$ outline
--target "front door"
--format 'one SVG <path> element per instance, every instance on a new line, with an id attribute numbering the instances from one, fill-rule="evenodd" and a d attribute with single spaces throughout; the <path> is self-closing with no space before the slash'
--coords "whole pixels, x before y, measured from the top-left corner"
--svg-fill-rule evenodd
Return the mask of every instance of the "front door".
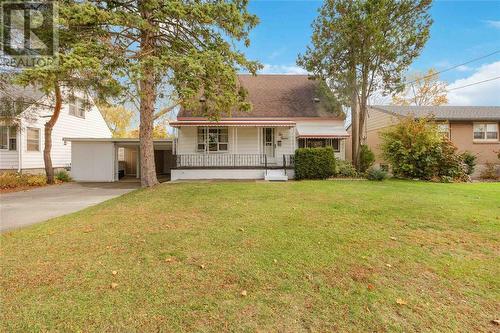
<path id="1" fill-rule="evenodd" d="M 268 161 L 274 161 L 275 153 L 274 134 L 274 128 L 264 128 L 263 131 L 263 144 L 264 152 L 266 155 L 268 159 Z"/>

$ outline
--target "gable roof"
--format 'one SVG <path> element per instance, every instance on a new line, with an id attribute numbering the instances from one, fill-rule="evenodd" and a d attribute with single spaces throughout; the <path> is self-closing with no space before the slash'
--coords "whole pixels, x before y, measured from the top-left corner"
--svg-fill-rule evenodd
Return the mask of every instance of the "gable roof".
<path id="1" fill-rule="evenodd" d="M 447 120 L 462 121 L 466 120 L 489 121 L 500 121 L 500 107 L 496 106 L 409 106 L 383 105 L 376 105 L 374 106 L 370 106 L 370 108 L 390 114 L 398 116 L 413 116 L 418 118 L 420 117 L 433 116 L 438 120 Z"/>
<path id="2" fill-rule="evenodd" d="M 318 98 L 317 87 L 319 81 L 310 80 L 308 75 L 280 75 L 274 74 L 251 76 L 253 75 L 238 75 L 239 82 L 248 92 L 248 100 L 252 105 L 252 110 L 247 112 L 236 110 L 232 110 L 231 115 L 225 114 L 221 116 L 225 118 L 296 118 L 300 117 L 315 118 L 329 118 L 342 119 L 344 118 L 328 111 L 322 101 L 317 102 L 313 99 Z M 204 116 L 197 111 L 181 109 L 178 115 L 178 119 Z"/>

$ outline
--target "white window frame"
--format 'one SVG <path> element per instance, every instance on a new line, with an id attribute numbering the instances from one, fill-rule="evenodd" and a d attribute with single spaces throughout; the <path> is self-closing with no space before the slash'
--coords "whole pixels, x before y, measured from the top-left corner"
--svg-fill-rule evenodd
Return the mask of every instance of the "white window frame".
<path id="1" fill-rule="evenodd" d="M 472 137 L 474 142 L 498 142 L 500 136 L 498 122 L 474 122 L 473 125 L 473 130 Z M 475 138 L 476 128 L 479 125 L 484 125 L 486 130 L 481 132 L 484 133 L 484 138 L 479 139 Z M 496 129 L 496 138 L 490 138 L 490 140 L 487 136 L 488 132 L 488 125 L 494 125 Z"/>
<path id="2" fill-rule="evenodd" d="M 229 146 L 229 127 L 205 127 L 201 126 L 197 127 L 196 134 L 196 151 L 199 153 L 225 153 L 229 152 L 230 147 Z M 217 130 L 217 140 L 216 144 L 217 146 L 217 150 L 210 150 L 209 147 L 210 144 L 209 139 L 209 134 L 210 130 Z M 219 141 L 220 134 L 219 130 L 225 129 L 227 132 L 227 141 L 223 142 Z M 203 132 L 203 141 L 200 141 L 200 137 L 199 133 L 201 129 Z M 226 145 L 227 149 L 223 150 L 220 149 L 221 145 Z M 200 145 L 204 145 L 203 149 L 200 149 Z"/>
<path id="3" fill-rule="evenodd" d="M 26 151 L 29 152 L 40 152 L 41 150 L 41 145 L 40 141 L 41 137 L 41 132 L 40 128 L 32 127 L 27 127 L 26 130 Z M 29 143 L 28 134 L 29 130 L 36 130 L 38 133 L 38 137 L 37 150 L 30 150 L 29 148 L 28 141 Z"/>
<path id="4" fill-rule="evenodd" d="M 73 116 L 78 118 L 85 119 L 85 112 L 84 103 L 82 99 L 80 98 L 74 98 L 74 100 L 70 102 L 68 107 L 69 109 L 68 111 L 69 115 Z"/>
<path id="5" fill-rule="evenodd" d="M 13 126 L 1 125 L 1 127 L 5 127 L 7 130 L 7 148 L 1 148 L 0 146 L 0 150 L 5 151 L 17 151 L 18 147 L 18 142 L 17 133 L 18 131 L 16 126 Z M 16 149 L 11 149 L 11 139 L 15 139 L 16 141 Z M 16 127 L 16 135 L 13 137 L 11 137 L 11 128 L 14 128 L 12 127 Z"/>

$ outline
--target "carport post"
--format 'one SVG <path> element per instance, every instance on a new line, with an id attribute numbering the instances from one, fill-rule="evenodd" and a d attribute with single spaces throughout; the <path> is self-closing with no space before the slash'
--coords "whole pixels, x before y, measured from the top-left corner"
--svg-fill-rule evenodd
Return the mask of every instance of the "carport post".
<path id="1" fill-rule="evenodd" d="M 137 153 L 136 160 L 137 158 L 136 167 L 136 178 L 139 179 L 140 177 L 140 146 L 138 146 L 137 149 Z"/>

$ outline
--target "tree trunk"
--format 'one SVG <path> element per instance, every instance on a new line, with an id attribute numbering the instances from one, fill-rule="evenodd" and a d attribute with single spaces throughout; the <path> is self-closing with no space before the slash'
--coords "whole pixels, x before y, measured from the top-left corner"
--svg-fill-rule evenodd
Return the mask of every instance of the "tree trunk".
<path id="1" fill-rule="evenodd" d="M 350 102 L 351 106 L 351 110 L 352 146 L 352 163 L 358 171 L 359 169 L 359 153 L 360 131 L 359 127 L 360 123 L 359 120 L 358 97 L 356 86 L 356 76 L 355 69 L 353 69 L 351 74 L 350 85 L 351 93 Z"/>
<path id="2" fill-rule="evenodd" d="M 156 91 L 155 74 L 150 64 L 147 64 L 147 55 L 153 54 L 155 46 L 153 32 L 146 28 L 141 31 L 141 44 L 140 42 L 141 53 L 146 55 L 142 60 L 143 64 L 141 78 L 139 82 L 140 90 L 140 129 L 139 133 L 140 141 L 140 174 L 142 187 L 150 187 L 159 183 L 157 179 L 156 172 L 154 155 L 153 132 L 154 111 L 156 96 Z M 148 7 L 140 5 L 141 16 L 146 19 L 151 16 Z"/>
<path id="3" fill-rule="evenodd" d="M 44 126 L 44 150 L 43 154 L 44 160 L 45 170 L 48 184 L 54 184 L 54 170 L 52 164 L 51 155 L 52 139 L 51 137 L 53 128 L 57 121 L 60 114 L 62 103 L 62 96 L 60 88 L 57 82 L 54 84 L 55 102 L 54 111 L 50 119 Z"/>

